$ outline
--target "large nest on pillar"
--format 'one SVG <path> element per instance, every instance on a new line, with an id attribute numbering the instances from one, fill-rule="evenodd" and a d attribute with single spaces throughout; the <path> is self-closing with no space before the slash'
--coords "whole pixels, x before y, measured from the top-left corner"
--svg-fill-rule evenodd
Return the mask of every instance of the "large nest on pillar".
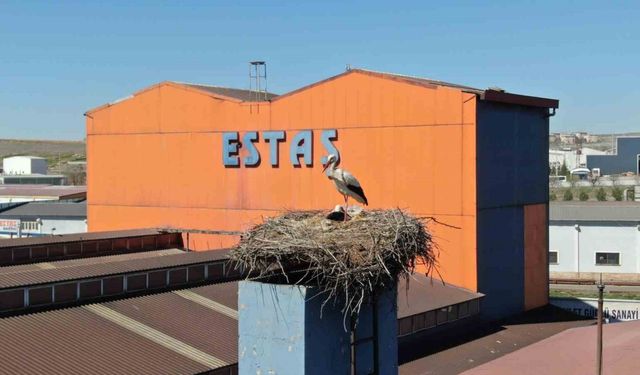
<path id="1" fill-rule="evenodd" d="M 321 211 L 293 211 L 280 216 L 266 219 L 242 235 L 239 245 L 231 251 L 230 258 L 247 271 L 250 278 L 312 286 L 318 290 L 318 298 L 324 298 L 323 307 L 328 303 L 337 304 L 346 317 L 357 315 L 363 304 L 368 303 L 375 294 L 382 289 L 394 286 L 400 277 L 408 278 L 420 264 L 428 276 L 437 272 L 437 248 L 430 233 L 426 227 L 426 218 L 415 217 L 400 209 L 362 212 L 347 222 L 328 220 Z"/>

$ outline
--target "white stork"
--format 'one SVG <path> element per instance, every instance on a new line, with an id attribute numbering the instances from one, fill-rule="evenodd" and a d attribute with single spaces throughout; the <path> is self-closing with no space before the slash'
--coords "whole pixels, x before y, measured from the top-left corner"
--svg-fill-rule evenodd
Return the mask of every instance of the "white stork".
<path id="1" fill-rule="evenodd" d="M 358 202 L 368 206 L 368 202 L 364 192 L 359 182 L 352 174 L 345 170 L 336 167 L 338 160 L 337 155 L 332 154 L 327 157 L 327 163 L 322 171 L 324 172 L 328 169 L 327 173 L 328 178 L 333 181 L 336 188 L 344 197 L 345 201 L 344 212 L 344 221 L 346 221 L 347 216 L 348 200 L 349 196 L 353 198 Z"/>

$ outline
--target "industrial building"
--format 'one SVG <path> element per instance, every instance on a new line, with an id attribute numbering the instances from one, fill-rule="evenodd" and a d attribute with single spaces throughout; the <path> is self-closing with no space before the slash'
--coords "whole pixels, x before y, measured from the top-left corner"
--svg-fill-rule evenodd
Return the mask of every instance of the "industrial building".
<path id="1" fill-rule="evenodd" d="M 611 155 L 587 155 L 587 167 L 591 169 L 595 168 L 599 168 L 602 175 L 612 175 L 630 172 L 640 175 L 640 137 L 636 136 L 618 136 L 616 140 L 615 154 Z"/>
<path id="2" fill-rule="evenodd" d="M 640 203 L 636 202 L 555 202 L 550 205 L 549 252 L 549 260 L 550 278 L 555 279 L 574 279 L 597 280 L 601 272 L 605 280 L 615 281 L 640 282 Z"/>
<path id="3" fill-rule="evenodd" d="M 52 201 L 19 203 L 11 205 L 4 209 L 0 209 L 0 237 L 25 237 L 50 236 L 63 234 L 82 233 L 87 231 L 86 201 L 83 200 L 79 202 L 75 201 Z"/>
<path id="4" fill-rule="evenodd" d="M 48 164 L 45 158 L 33 156 L 14 156 L 3 159 L 2 173 L 0 175 L 0 184 L 34 184 L 57 185 L 64 185 L 66 182 L 66 177 L 63 175 L 48 175 Z"/>
<path id="5" fill-rule="evenodd" d="M 7 157 L 3 159 L 3 174 L 18 175 L 43 174 L 47 174 L 48 168 L 47 160 L 41 157 L 31 156 L 15 156 L 11 157 Z"/>
<path id="6" fill-rule="evenodd" d="M 520 95 L 492 89 L 479 89 L 445 82 L 352 68 L 344 73 L 282 95 L 177 82 L 162 82 L 137 92 L 126 99 L 87 111 L 88 217 L 90 231 L 159 227 L 189 228 L 201 230 L 239 231 L 286 209 L 331 209 L 340 199 L 321 172 L 323 159 L 330 153 L 339 153 L 341 164 L 357 175 L 369 198 L 369 209 L 402 207 L 419 216 L 432 217 L 440 223 L 429 225 L 440 245 L 439 269 L 446 282 L 486 295 L 480 310 L 486 317 L 499 318 L 547 304 L 548 296 L 547 272 L 548 148 L 549 120 L 558 106 L 557 100 Z M 191 249 L 199 250 L 228 247 L 238 239 L 227 236 L 193 235 Z"/>
<path id="7" fill-rule="evenodd" d="M 244 277 L 229 261 L 227 250 L 189 252 L 185 240 L 189 234 L 148 229 L 0 240 L 0 327 L 5 339 L 0 342 L 0 364 L 6 372 L 38 373 L 43 368 L 48 373 L 126 373 L 147 374 L 168 373 L 229 375 L 238 373 L 238 312 L 237 280 Z M 398 286 L 398 325 L 401 329 L 401 342 L 398 350 L 403 350 L 447 327 L 462 327 L 478 318 L 480 294 L 436 283 L 421 275 L 415 275 L 408 285 L 403 282 Z"/>

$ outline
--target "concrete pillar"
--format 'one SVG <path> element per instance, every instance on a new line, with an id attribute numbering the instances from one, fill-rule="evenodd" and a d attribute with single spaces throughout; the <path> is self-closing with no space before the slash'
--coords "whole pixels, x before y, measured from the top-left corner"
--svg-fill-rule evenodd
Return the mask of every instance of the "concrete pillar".
<path id="1" fill-rule="evenodd" d="M 327 304 L 321 314 L 322 297 L 315 297 L 315 289 L 311 287 L 292 285 L 272 284 L 249 281 L 241 281 L 239 285 L 239 375 L 298 375 L 351 374 L 351 341 L 350 332 L 345 332 L 342 314 L 338 306 Z M 375 315 L 373 305 L 362 308 L 355 337 L 358 342 L 356 346 L 356 374 L 371 374 L 374 368 L 374 357 L 378 363 L 378 374 L 397 374 L 397 331 L 396 286 L 379 296 Z M 376 332 L 378 341 L 370 339 Z M 378 355 L 374 356 L 375 347 Z"/>

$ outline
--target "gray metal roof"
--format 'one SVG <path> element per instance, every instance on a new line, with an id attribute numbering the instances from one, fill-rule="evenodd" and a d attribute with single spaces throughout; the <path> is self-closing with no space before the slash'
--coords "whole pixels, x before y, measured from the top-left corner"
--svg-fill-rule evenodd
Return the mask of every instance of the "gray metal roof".
<path id="1" fill-rule="evenodd" d="M 550 212 L 549 216 L 551 221 L 566 221 L 570 222 L 581 221 L 627 222 L 636 222 L 640 223 L 640 202 L 595 202 L 588 201 L 584 202 L 554 202 L 550 204 Z"/>
<path id="2" fill-rule="evenodd" d="M 58 217 L 69 217 L 86 218 L 87 214 L 87 208 L 86 201 L 81 202 L 29 202 L 6 210 L 0 213 L 0 217 L 9 218 L 30 218 L 37 217 L 41 218 Z"/>
<path id="3" fill-rule="evenodd" d="M 198 84 L 175 82 L 176 83 L 194 88 L 200 90 L 209 92 L 215 94 L 233 98 L 243 101 L 252 102 L 270 100 L 274 98 L 279 95 L 272 93 L 259 93 L 255 91 L 240 89 L 206 85 Z"/>

